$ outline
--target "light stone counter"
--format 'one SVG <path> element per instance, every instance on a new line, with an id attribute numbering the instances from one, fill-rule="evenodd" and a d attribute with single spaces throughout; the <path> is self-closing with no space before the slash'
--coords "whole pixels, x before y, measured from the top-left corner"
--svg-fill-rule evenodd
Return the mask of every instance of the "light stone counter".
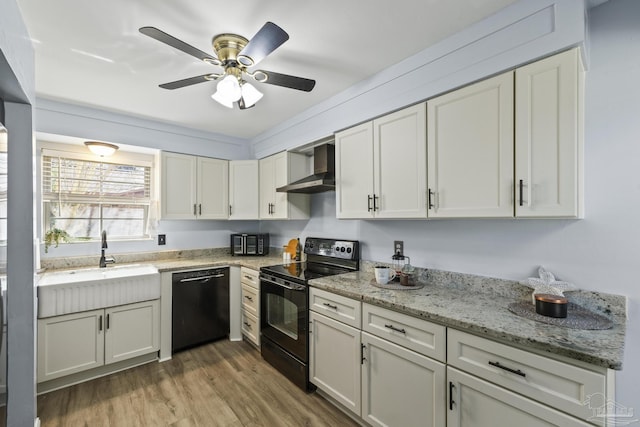
<path id="1" fill-rule="evenodd" d="M 205 268 L 227 265 L 232 266 L 242 266 L 257 270 L 264 266 L 282 264 L 282 257 L 278 254 L 263 256 L 231 256 L 228 248 L 215 248 L 213 249 L 191 250 L 182 250 L 151 252 L 119 254 L 114 255 L 116 262 L 115 266 L 131 264 L 152 264 L 162 273 L 183 270 Z M 42 259 L 42 266 L 45 271 L 98 267 L 99 255 L 97 256 L 86 256 Z M 278 250 L 273 250 L 274 254 Z"/>
<path id="2" fill-rule="evenodd" d="M 311 286 L 375 305 L 398 311 L 453 328 L 521 347 L 559 355 L 603 367 L 621 370 L 622 366 L 625 335 L 625 297 L 589 292 L 569 292 L 565 295 L 570 299 L 613 320 L 615 325 L 612 329 L 595 331 L 573 329 L 550 325 L 523 318 L 512 313 L 507 308 L 510 303 L 523 300 L 531 301 L 531 290 L 513 281 L 432 270 L 423 270 L 421 279 L 426 286 L 413 290 L 396 290 L 382 289 L 371 284 L 374 276 L 370 267 L 364 264 L 359 272 L 326 277 L 310 281 Z"/>

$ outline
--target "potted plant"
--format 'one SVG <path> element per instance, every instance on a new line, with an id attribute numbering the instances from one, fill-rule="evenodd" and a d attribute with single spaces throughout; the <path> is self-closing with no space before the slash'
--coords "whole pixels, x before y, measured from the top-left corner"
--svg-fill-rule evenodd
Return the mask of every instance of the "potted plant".
<path id="1" fill-rule="evenodd" d="M 48 253 L 48 249 L 53 244 L 55 244 L 56 249 L 61 241 L 65 242 L 69 242 L 71 240 L 71 236 L 64 230 L 57 228 L 52 228 L 45 233 L 44 239 L 45 249 L 45 253 Z"/>

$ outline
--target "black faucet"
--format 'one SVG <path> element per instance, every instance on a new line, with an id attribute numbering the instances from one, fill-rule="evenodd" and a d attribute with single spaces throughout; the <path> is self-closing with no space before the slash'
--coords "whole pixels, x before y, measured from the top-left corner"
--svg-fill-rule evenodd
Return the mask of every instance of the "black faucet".
<path id="1" fill-rule="evenodd" d="M 99 268 L 104 268 L 108 265 L 106 264 L 111 264 L 116 262 L 114 258 L 112 257 L 105 257 L 105 251 L 108 247 L 107 242 L 107 237 L 106 230 L 102 230 L 102 235 L 101 256 L 99 263 Z"/>

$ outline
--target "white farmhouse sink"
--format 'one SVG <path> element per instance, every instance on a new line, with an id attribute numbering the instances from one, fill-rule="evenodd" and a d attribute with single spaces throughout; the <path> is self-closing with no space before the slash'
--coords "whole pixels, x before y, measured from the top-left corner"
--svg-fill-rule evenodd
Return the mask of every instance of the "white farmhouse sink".
<path id="1" fill-rule="evenodd" d="M 160 298 L 160 274 L 154 266 L 148 265 L 126 265 L 113 267 L 82 269 L 48 273 L 44 274 L 38 283 L 38 317 L 47 317 L 132 303 Z"/>

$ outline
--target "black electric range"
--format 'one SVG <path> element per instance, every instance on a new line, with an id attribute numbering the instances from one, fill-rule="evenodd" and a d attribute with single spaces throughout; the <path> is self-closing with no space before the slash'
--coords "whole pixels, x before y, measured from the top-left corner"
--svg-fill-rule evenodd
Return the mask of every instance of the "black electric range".
<path id="1" fill-rule="evenodd" d="M 326 239 L 309 237 L 305 241 L 304 250 L 307 262 L 293 262 L 260 268 L 261 340 L 261 353 L 264 359 L 285 375 L 298 386 L 311 392 L 315 388 L 309 381 L 308 359 L 309 346 L 308 327 L 309 321 L 308 306 L 309 302 L 308 291 L 308 280 L 359 270 L 359 242 L 350 240 Z"/>

